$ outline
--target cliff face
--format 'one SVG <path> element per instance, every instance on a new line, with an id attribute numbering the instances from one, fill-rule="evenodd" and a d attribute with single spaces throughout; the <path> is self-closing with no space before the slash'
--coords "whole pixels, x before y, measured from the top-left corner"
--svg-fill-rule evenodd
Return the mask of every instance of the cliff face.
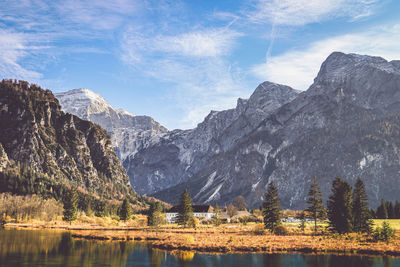
<path id="1" fill-rule="evenodd" d="M 62 112 L 58 101 L 51 92 L 23 81 L 17 82 L 3 80 L 0 84 L 0 142 L 8 158 L 24 166 L 28 166 L 35 170 L 56 178 L 68 180 L 92 192 L 101 192 L 108 191 L 110 197 L 121 198 L 123 192 L 129 192 L 129 179 L 114 151 L 108 134 L 96 124 L 81 119 L 73 115 Z"/>
<path id="2" fill-rule="evenodd" d="M 400 166 L 400 70 L 398 61 L 387 62 L 383 58 L 350 54 L 332 53 L 322 65 L 320 71 L 313 84 L 309 89 L 267 115 L 257 127 L 243 136 L 227 149 L 215 155 L 208 160 L 204 167 L 189 179 L 175 186 L 156 193 L 155 196 L 166 201 L 175 201 L 177 195 L 187 187 L 197 203 L 226 203 L 231 201 L 238 195 L 243 195 L 250 206 L 256 207 L 262 202 L 268 181 L 274 181 L 278 188 L 283 208 L 304 208 L 306 195 L 313 177 L 317 175 L 326 199 L 330 193 L 331 183 L 335 176 L 340 176 L 353 184 L 358 176 L 364 180 L 371 205 L 377 206 L 381 198 L 395 201 L 398 197 Z"/>
<path id="3" fill-rule="evenodd" d="M 156 135 L 152 137 L 134 154 L 127 157 L 123 164 L 127 171 L 132 183 L 137 191 L 141 193 L 151 194 L 189 180 L 210 165 L 210 160 L 217 155 L 229 150 L 238 140 L 252 131 L 270 114 L 279 107 L 295 98 L 298 92 L 290 87 L 268 82 L 259 85 L 249 99 L 239 99 L 236 108 L 218 112 L 213 110 L 196 128 L 189 130 L 176 130 Z M 177 198 L 177 192 L 166 198 L 171 201 Z"/>
<path id="4" fill-rule="evenodd" d="M 88 120 L 99 125 L 110 134 L 111 140 L 118 157 L 123 161 L 128 156 L 135 153 L 149 137 L 153 136 L 159 133 L 167 132 L 167 129 L 161 125 L 152 118 L 148 116 L 138 116 L 130 113 L 122 109 L 115 109 L 101 96 L 88 89 L 74 89 L 69 91 L 55 94 L 61 105 L 63 111 L 75 115 L 84 120 Z"/>

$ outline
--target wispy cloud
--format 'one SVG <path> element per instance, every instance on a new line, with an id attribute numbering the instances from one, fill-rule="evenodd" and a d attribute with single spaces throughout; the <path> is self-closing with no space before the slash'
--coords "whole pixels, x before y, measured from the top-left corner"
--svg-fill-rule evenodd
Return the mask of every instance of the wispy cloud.
<path id="1" fill-rule="evenodd" d="M 270 57 L 266 63 L 256 65 L 251 69 L 258 79 L 267 80 L 292 86 L 297 89 L 306 90 L 312 83 L 313 79 L 317 74 L 321 64 L 329 54 L 335 51 L 340 51 L 348 53 L 355 53 L 381 56 L 389 60 L 400 59 L 400 25 L 396 25 L 391 27 L 381 27 L 368 31 L 360 33 L 342 35 L 314 42 L 302 50 L 291 50 L 280 55 Z"/>
<path id="2" fill-rule="evenodd" d="M 36 54 L 43 50 L 47 48 L 42 46 L 35 45 L 31 39 L 33 38 L 28 34 L 16 33 L 4 30 L 0 30 L 0 75 L 3 77 L 21 79 L 27 79 L 32 81 L 36 81 L 42 77 L 40 73 L 26 68 L 21 65 L 21 60 L 29 54 Z"/>
<path id="3" fill-rule="evenodd" d="M 316 22 L 325 21 L 337 17 L 346 17 L 352 20 L 358 19 L 371 14 L 373 9 L 378 1 L 376 0 L 293 0 L 257 0 L 253 5 L 251 9 L 246 12 L 247 19 L 254 23 L 263 24 L 268 23 L 280 25 L 298 26 Z"/>
<path id="4" fill-rule="evenodd" d="M 9 0 L 3 0 L 0 9 L 0 28 L 4 28 L 0 32 L 0 59 L 0 75 L 4 77 L 24 79 L 34 82 L 38 82 L 44 78 L 40 72 L 44 69 L 44 65 L 64 53 L 105 53 L 105 50 L 97 47 L 79 44 L 89 40 L 106 39 L 112 34 L 114 30 L 122 25 L 126 18 L 135 14 L 139 5 L 139 1 L 123 0 L 110 1 L 100 0 L 87 1 L 69 0 L 60 1 L 28 0 L 21 1 Z"/>
<path id="5" fill-rule="evenodd" d="M 243 96 L 244 84 L 241 69 L 229 63 L 225 56 L 230 54 L 241 34 L 227 28 L 210 28 L 203 30 L 196 30 L 171 36 L 159 34 L 155 36 L 147 35 L 132 29 L 124 35 L 122 46 L 122 59 L 136 70 L 140 71 L 157 80 L 171 84 L 170 96 L 181 108 L 185 114 L 178 125 L 183 128 L 193 127 L 198 123 L 213 109 L 222 109 L 231 108 L 239 96 Z"/>

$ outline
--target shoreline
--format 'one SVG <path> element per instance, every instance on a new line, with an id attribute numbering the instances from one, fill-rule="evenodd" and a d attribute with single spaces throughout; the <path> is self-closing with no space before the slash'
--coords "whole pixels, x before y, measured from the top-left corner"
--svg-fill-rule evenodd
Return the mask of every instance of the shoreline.
<path id="1" fill-rule="evenodd" d="M 400 257 L 400 238 L 397 237 L 388 244 L 381 242 L 372 242 L 365 236 L 362 237 L 356 234 L 352 234 L 335 237 L 328 235 L 318 235 L 300 234 L 296 233 L 283 236 L 274 235 L 267 233 L 263 235 L 253 235 L 250 227 L 214 228 L 184 229 L 180 228 L 161 228 L 157 231 L 156 229 L 145 227 L 106 227 L 54 225 L 48 225 L 22 224 L 14 223 L 5 225 L 5 228 L 33 230 L 56 230 L 69 231 L 74 239 L 80 239 L 102 241 L 116 241 L 120 242 L 145 241 L 151 243 L 152 247 L 159 249 L 170 251 L 188 251 L 200 253 L 218 254 L 235 253 L 291 253 L 357 255 L 364 256 L 385 256 Z"/>

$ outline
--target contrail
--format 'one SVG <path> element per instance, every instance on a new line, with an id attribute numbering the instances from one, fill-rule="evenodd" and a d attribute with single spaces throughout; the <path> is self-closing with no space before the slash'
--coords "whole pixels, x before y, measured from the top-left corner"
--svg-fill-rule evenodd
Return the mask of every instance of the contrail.
<path id="1" fill-rule="evenodd" d="M 274 43 L 276 31 L 275 20 L 273 21 L 275 22 L 273 22 L 271 31 L 270 36 L 270 40 L 271 38 L 266 54 L 266 61 L 265 59 L 266 63 L 267 63 L 271 53 Z"/>

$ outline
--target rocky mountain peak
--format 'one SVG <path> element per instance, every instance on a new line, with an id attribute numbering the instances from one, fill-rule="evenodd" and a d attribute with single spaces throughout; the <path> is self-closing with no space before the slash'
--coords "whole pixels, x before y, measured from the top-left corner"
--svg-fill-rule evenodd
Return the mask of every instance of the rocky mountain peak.
<path id="1" fill-rule="evenodd" d="M 283 85 L 267 81 L 262 83 L 258 86 L 250 97 L 247 102 L 248 109 L 247 113 L 252 112 L 261 111 L 265 113 L 273 110 L 279 107 L 283 104 L 288 102 L 294 98 L 298 95 L 300 91 L 294 89 L 288 86 Z"/>
<path id="2" fill-rule="evenodd" d="M 330 97 L 336 101 L 343 101 L 350 102 L 365 109 L 372 109 L 391 110 L 396 102 L 400 93 L 397 88 L 400 83 L 400 72 L 399 63 L 395 61 L 389 62 L 381 57 L 353 54 L 347 54 L 339 52 L 334 52 L 324 61 L 316 78 L 313 84 L 307 92 L 308 95 L 325 95 Z"/>
<path id="3" fill-rule="evenodd" d="M 88 89 L 74 89 L 66 92 L 58 93 L 55 95 L 59 101 L 64 111 L 95 123 L 99 125 L 103 128 L 110 134 L 112 143 L 119 158 L 123 160 L 129 155 L 136 152 L 141 145 L 151 136 L 168 131 L 167 129 L 152 118 L 148 116 L 137 116 L 123 109 L 117 109 L 113 107 L 100 95 Z"/>

